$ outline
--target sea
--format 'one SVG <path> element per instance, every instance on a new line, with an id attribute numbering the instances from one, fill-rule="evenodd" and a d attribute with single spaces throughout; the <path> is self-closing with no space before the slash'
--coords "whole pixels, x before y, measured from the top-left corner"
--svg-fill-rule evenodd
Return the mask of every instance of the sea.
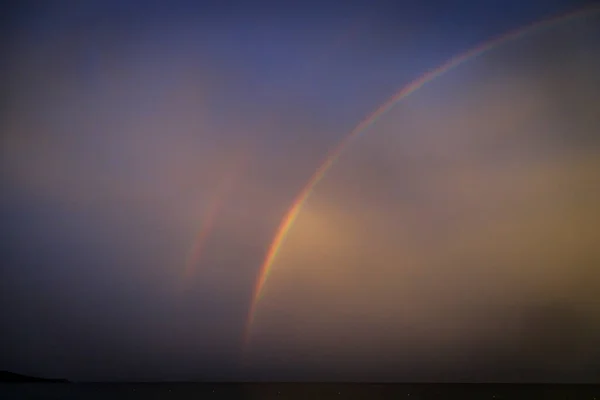
<path id="1" fill-rule="evenodd" d="M 279 400 L 288 399 L 405 399 L 409 400 L 426 399 L 503 399 L 550 400 L 554 399 L 591 400 L 600 400 L 600 385 L 505 384 L 395 384 L 301 383 L 146 383 L 2 383 L 0 387 L 0 400 L 25 399 L 108 399 L 112 400 L 125 399 L 208 399 L 275 399 Z"/>

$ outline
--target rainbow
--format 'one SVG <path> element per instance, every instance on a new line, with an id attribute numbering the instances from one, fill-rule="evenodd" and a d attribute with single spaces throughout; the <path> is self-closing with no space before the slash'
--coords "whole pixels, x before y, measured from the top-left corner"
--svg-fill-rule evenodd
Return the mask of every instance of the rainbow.
<path id="1" fill-rule="evenodd" d="M 286 238 L 301 210 L 316 185 L 322 180 L 329 169 L 338 159 L 346 147 L 365 132 L 382 116 L 392 108 L 400 101 L 443 74 L 468 61 L 483 54 L 499 45 L 515 40 L 535 31 L 542 30 L 580 17 L 594 15 L 600 11 L 600 6 L 595 5 L 536 22 L 501 35 L 452 58 L 438 67 L 424 74 L 404 87 L 357 125 L 328 155 L 323 163 L 315 172 L 296 198 L 291 207 L 281 222 L 267 252 L 265 259 L 261 266 L 255 285 L 244 336 L 244 352 L 250 343 L 251 331 L 258 305 L 261 299 L 274 262 Z"/>
<path id="2" fill-rule="evenodd" d="M 231 164 L 223 177 L 219 182 L 214 195 L 204 213 L 204 217 L 203 222 L 193 241 L 192 245 L 186 257 L 184 270 L 182 277 L 184 286 L 193 276 L 197 266 L 201 260 L 204 248 L 207 240 L 213 230 L 219 215 L 225 205 L 227 200 L 234 188 L 236 183 L 239 179 L 245 166 L 249 160 L 249 152 L 246 151 L 242 156 L 237 157 Z"/>
<path id="3" fill-rule="evenodd" d="M 206 210 L 203 224 L 201 226 L 199 231 L 196 236 L 192 246 L 186 258 L 184 275 L 187 279 L 192 276 L 196 266 L 200 260 L 206 240 L 213 229 L 219 214 L 225 204 L 225 200 L 232 189 L 235 175 L 231 172 L 222 180 L 217 188 L 216 193 Z"/>

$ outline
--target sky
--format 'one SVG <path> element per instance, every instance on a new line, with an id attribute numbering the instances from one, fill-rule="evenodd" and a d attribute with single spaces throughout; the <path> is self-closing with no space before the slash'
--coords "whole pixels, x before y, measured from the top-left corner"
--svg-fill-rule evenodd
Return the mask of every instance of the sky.
<path id="1" fill-rule="evenodd" d="M 398 103 L 347 146 L 306 200 L 282 242 L 257 301 L 256 286 L 282 220 L 328 155 L 358 124 L 403 87 L 451 58 L 506 32 L 592 4 L 584 1 L 412 1 L 284 2 L 154 2 L 108 1 L 23 1 L 4 5 L 0 62 L 2 97 L 0 112 L 0 325 L 0 370 L 76 380 L 204 380 L 555 381 L 600 383 L 600 208 L 600 13 L 589 13 L 502 44 L 442 74 Z"/>

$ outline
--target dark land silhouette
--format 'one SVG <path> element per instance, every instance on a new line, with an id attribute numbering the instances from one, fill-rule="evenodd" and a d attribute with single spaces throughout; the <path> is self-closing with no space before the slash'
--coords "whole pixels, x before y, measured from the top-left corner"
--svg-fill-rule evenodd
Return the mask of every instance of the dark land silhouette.
<path id="1" fill-rule="evenodd" d="M 37 377 L 29 376 L 12 372 L 6 371 L 0 371 L 0 383 L 32 383 L 36 382 L 43 383 L 69 383 L 68 379 L 52 379 Z"/>

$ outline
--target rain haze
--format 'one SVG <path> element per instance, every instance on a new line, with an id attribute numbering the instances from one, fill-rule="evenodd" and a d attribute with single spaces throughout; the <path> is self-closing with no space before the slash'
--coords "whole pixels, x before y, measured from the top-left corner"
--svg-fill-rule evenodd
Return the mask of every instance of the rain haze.
<path id="1" fill-rule="evenodd" d="M 0 171 L 0 323 L 2 327 L 0 370 L 76 380 L 210 380 L 519 381 L 600 382 L 600 26 L 600 8 L 560 18 L 592 3 L 588 1 L 465 1 L 459 7 L 440 1 L 305 2 L 298 4 L 175 2 L 19 2 L 5 7 L 1 46 Z M 283 219 L 331 152 L 353 129 L 402 88 L 450 59 L 509 31 L 552 17 L 554 22 L 494 46 L 435 77 L 397 103 L 348 144 L 314 187 L 280 242 L 276 242 Z M 259 294 L 256 289 L 267 265 L 269 274 Z M 277 253 L 270 264 L 265 260 L 276 246 Z"/>

